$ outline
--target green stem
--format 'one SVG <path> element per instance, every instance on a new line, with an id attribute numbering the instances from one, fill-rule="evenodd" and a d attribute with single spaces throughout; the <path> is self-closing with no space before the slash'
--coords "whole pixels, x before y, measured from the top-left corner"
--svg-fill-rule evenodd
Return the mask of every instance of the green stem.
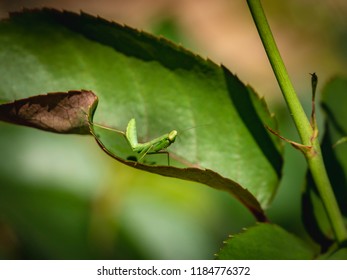
<path id="1" fill-rule="evenodd" d="M 315 132 L 312 128 L 299 100 L 292 84 L 290 80 L 286 69 L 274 39 L 265 15 L 263 9 L 259 0 L 247 0 L 248 5 L 269 60 L 283 95 L 294 121 L 302 142 L 306 146 L 312 146 L 312 148 L 304 151 L 307 162 L 320 195 L 334 232 L 337 242 L 341 243 L 347 239 L 347 231 L 344 225 L 342 216 L 334 195 L 326 170 L 324 164 L 318 139 L 317 137 L 312 137 Z"/>

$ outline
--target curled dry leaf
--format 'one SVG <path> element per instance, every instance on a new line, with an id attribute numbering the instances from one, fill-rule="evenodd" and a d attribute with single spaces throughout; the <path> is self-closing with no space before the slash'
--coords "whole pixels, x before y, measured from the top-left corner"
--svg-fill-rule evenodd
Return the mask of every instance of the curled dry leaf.
<path id="1" fill-rule="evenodd" d="M 33 127 L 44 130 L 59 133 L 90 134 L 88 119 L 88 114 L 89 110 L 97 105 L 98 100 L 96 95 L 92 91 L 82 90 L 80 91 L 76 91 L 49 93 L 44 95 L 39 95 L 26 98 L 3 104 L 0 105 L 0 120 L 16 124 Z"/>

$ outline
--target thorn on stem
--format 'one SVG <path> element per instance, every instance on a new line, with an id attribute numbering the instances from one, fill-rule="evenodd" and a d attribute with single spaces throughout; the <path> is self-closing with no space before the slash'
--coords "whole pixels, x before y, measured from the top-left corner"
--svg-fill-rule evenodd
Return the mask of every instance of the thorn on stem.
<path id="1" fill-rule="evenodd" d="M 316 90 L 318 82 L 318 77 L 315 72 L 314 73 L 310 73 L 311 77 L 312 96 L 312 107 L 311 118 L 310 122 L 313 132 L 310 140 L 311 142 L 311 143 L 316 139 L 318 135 L 318 131 L 316 119 L 315 108 L 315 102 Z"/>

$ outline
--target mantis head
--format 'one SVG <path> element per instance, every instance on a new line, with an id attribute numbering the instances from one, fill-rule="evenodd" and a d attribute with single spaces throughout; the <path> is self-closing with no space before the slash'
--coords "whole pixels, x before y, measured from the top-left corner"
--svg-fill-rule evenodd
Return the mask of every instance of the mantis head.
<path id="1" fill-rule="evenodd" d="M 172 130 L 168 135 L 168 140 L 170 144 L 175 142 L 178 132 L 176 130 Z"/>

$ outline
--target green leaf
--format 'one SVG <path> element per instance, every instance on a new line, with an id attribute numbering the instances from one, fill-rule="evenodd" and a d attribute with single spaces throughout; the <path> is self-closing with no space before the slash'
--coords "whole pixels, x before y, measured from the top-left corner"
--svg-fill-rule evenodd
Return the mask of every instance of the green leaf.
<path id="1" fill-rule="evenodd" d="M 264 212 L 259 203 L 249 191 L 230 179 L 220 176 L 219 174 L 208 169 L 196 168 L 176 168 L 173 164 L 178 166 L 181 164 L 171 161 L 170 166 L 141 164 L 141 163 L 127 160 L 138 157 L 136 153 L 132 151 L 125 137 L 124 133 L 107 130 L 94 126 L 92 130 L 98 143 L 103 150 L 112 157 L 123 163 L 136 168 L 165 176 L 178 178 L 202 183 L 216 189 L 225 191 L 229 193 L 241 202 L 245 206 L 247 207 L 258 221 L 266 221 L 267 219 Z M 162 158 L 158 158 L 159 155 L 151 155 L 146 161 L 146 163 L 156 164 L 159 162 L 166 162 L 167 158 L 165 154 Z"/>
<path id="2" fill-rule="evenodd" d="M 340 144 L 336 145 L 338 141 L 347 136 L 347 122 L 346 124 L 347 114 L 346 108 L 347 100 L 347 78 L 341 78 L 337 77 L 333 79 L 324 87 L 321 104 L 326 114 L 326 139 L 323 143 L 323 154 L 329 177 L 333 186 L 336 198 L 339 204 L 341 210 L 344 216 L 347 217 L 347 203 L 346 199 L 347 195 L 347 142 L 342 141 Z"/>
<path id="3" fill-rule="evenodd" d="M 347 248 L 342 248 L 338 250 L 326 257 L 328 258 L 325 259 L 332 260 L 347 260 Z"/>
<path id="4" fill-rule="evenodd" d="M 230 237 L 225 243 L 225 245 L 217 255 L 217 259 L 223 260 L 228 259 L 241 260 L 239 259 L 256 260 L 294 260 L 311 259 L 315 256 L 313 250 L 306 245 L 303 241 L 278 226 L 273 224 L 260 223 L 255 226 L 247 229 L 243 232 Z"/>
<path id="5" fill-rule="evenodd" d="M 331 180 L 335 195 L 341 210 L 344 216 L 347 217 L 347 168 L 347 142 L 343 142 L 337 145 L 336 144 L 338 141 L 347 136 L 347 122 L 346 124 L 347 114 L 346 108 L 347 100 L 347 78 L 338 77 L 331 80 L 323 89 L 321 104 L 327 116 L 326 120 L 327 124 L 326 134 L 327 140 L 322 144 L 325 144 L 322 149 L 325 163 L 330 180 Z"/>
<path id="6" fill-rule="evenodd" d="M 321 255 L 320 255 L 318 259 L 327 260 L 347 260 L 347 249 L 346 245 L 347 245 L 345 242 L 337 248 L 337 246 L 331 246 L 331 248 L 325 253 Z"/>
<path id="7" fill-rule="evenodd" d="M 194 173 L 195 177 L 206 184 L 200 177 L 210 178 L 210 174 L 216 174 L 215 181 L 224 178 L 220 185 L 227 180 L 234 186 L 243 186 L 232 194 L 240 199 L 237 193 L 242 192 L 241 200 L 245 200 L 250 205 L 257 205 L 256 210 L 258 215 L 263 216 L 262 210 L 268 206 L 277 188 L 282 162 L 281 150 L 279 140 L 268 133 L 263 124 L 276 128 L 276 122 L 268 112 L 264 102 L 248 87 L 226 69 L 191 53 L 186 50 L 163 39 L 126 27 L 84 14 L 79 15 L 73 13 L 44 9 L 15 14 L 0 24 L 0 75 L 3 81 L 0 85 L 0 100 L 9 102 L 13 100 L 43 93 L 85 88 L 94 91 L 99 99 L 99 106 L 95 113 L 94 122 L 124 132 L 128 121 L 134 117 L 137 121 L 139 141 L 147 141 L 175 129 L 179 131 L 189 128 L 197 127 L 180 133 L 180 138 L 169 148 L 170 156 L 191 167 L 199 167 L 207 172 L 206 176 L 199 173 Z M 104 150 L 114 152 L 111 156 L 118 157 L 123 161 L 129 158 L 129 154 L 118 154 L 116 143 L 106 141 L 103 132 L 99 130 L 97 139 Z M 173 173 L 173 167 L 148 166 L 144 169 L 157 173 L 179 177 Z M 127 148 L 124 144 L 118 144 L 124 152 Z M 181 172 L 197 172 L 190 169 Z M 136 168 L 143 168 L 138 163 Z"/>

